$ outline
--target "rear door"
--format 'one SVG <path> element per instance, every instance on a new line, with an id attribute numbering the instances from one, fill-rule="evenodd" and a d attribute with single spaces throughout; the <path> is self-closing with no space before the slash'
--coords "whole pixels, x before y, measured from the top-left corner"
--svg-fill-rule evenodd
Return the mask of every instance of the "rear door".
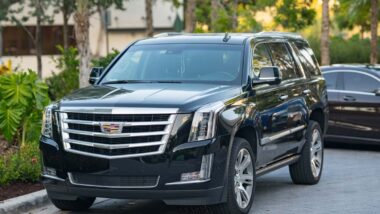
<path id="1" fill-rule="evenodd" d="M 363 72 L 351 70 L 342 72 L 343 76 L 343 90 L 339 90 L 339 99 L 341 104 L 340 117 L 340 121 L 341 135 L 350 138 L 360 138 L 378 141 L 380 141 L 380 96 L 378 96 L 374 93 L 376 89 L 380 88 L 380 79 L 377 77 L 371 74 Z"/>

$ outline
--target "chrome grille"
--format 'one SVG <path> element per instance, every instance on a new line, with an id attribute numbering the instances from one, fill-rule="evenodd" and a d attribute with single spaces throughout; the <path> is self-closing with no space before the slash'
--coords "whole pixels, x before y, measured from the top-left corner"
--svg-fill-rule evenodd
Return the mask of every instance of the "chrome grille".
<path id="1" fill-rule="evenodd" d="M 67 152 L 96 157 L 110 159 L 120 158 L 137 157 L 162 154 L 164 151 L 174 122 L 177 109 L 127 108 L 115 108 L 111 109 L 101 108 L 62 108 L 60 112 L 60 116 L 62 136 L 64 147 Z"/>

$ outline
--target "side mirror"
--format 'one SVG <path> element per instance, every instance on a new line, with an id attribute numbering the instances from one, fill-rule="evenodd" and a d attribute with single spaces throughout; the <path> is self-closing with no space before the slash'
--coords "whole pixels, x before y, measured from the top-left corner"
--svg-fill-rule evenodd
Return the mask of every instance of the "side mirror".
<path id="1" fill-rule="evenodd" d="M 92 86 L 98 79 L 99 79 L 104 69 L 103 67 L 95 67 L 91 68 L 89 82 Z"/>
<path id="2" fill-rule="evenodd" d="M 253 79 L 253 84 L 272 84 L 270 85 L 276 84 L 280 84 L 282 79 L 280 69 L 277 67 L 263 67 L 260 69 L 260 73 L 258 79 L 254 80 Z"/>
<path id="3" fill-rule="evenodd" d="M 374 91 L 374 92 L 376 96 L 380 96 L 380 88 L 379 88 Z"/>

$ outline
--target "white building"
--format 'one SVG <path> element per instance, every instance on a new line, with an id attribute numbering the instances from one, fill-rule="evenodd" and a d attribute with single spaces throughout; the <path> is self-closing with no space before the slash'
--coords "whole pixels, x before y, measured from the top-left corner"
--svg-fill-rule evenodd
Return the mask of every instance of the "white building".
<path id="1" fill-rule="evenodd" d="M 90 17 L 90 46 L 92 55 L 106 55 L 107 51 L 107 42 L 109 51 L 113 49 L 122 50 L 131 42 L 145 37 L 145 0 L 126 0 L 124 4 L 125 10 L 117 10 L 113 8 L 108 9 L 107 14 L 109 22 L 106 30 L 100 31 L 100 16 L 96 13 Z M 7 23 L 2 23 L 3 29 L 3 61 L 11 59 L 14 66 L 21 70 L 29 68 L 35 70 L 37 67 L 37 61 L 35 55 L 35 47 L 23 28 L 17 26 L 9 22 Z M 43 55 L 42 59 L 43 69 L 43 77 L 45 78 L 51 75 L 52 71 L 56 71 L 54 63 L 52 59 L 57 53 L 56 45 L 62 45 L 63 41 L 62 30 L 63 19 L 61 14 L 58 13 L 54 15 L 54 20 L 52 24 L 44 24 L 42 28 L 43 40 Z M 155 33 L 171 31 L 180 31 L 183 25 L 183 7 L 176 8 L 170 1 L 164 0 L 155 0 L 153 3 L 153 24 Z M 70 29 L 70 43 L 75 46 L 75 39 L 73 27 L 74 23 L 72 15 L 69 21 Z M 24 25 L 27 29 L 35 30 L 35 19 L 31 18 Z M 28 14 L 28 9 L 24 9 L 23 14 L 18 15 L 21 17 Z M 54 9 L 50 8 L 47 14 L 54 14 Z"/>

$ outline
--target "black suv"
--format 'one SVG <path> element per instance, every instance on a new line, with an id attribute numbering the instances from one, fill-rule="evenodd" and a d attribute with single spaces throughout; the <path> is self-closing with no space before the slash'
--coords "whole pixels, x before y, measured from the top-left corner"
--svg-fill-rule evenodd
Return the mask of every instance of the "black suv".
<path id="1" fill-rule="evenodd" d="M 250 34 L 165 34 L 133 43 L 106 68 L 96 68 L 91 71 L 90 86 L 80 89 L 46 108 L 40 146 L 43 156 L 43 182 L 54 205 L 63 210 L 81 210 L 89 208 L 97 197 L 137 199 L 159 199 L 170 205 L 209 205 L 217 213 L 247 213 L 251 207 L 255 192 L 255 181 L 257 177 L 276 169 L 289 165 L 291 178 L 295 184 L 316 184 L 320 180 L 323 164 L 323 135 L 327 128 L 328 112 L 326 86 L 313 53 L 307 42 L 298 35 L 275 32 Z"/>

